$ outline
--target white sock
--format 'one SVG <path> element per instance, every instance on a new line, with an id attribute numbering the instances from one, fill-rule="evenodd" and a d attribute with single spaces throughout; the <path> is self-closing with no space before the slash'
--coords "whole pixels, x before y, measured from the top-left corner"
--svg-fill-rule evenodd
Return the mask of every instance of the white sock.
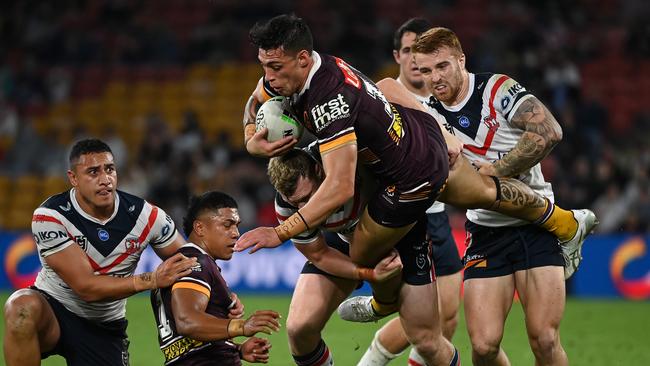
<path id="1" fill-rule="evenodd" d="M 378 337 L 380 331 L 377 331 L 374 336 L 373 340 L 365 353 L 356 366 L 384 366 L 388 364 L 391 360 L 402 354 L 400 353 L 394 354 L 385 349 L 385 347 L 379 342 Z"/>
<path id="2" fill-rule="evenodd" d="M 427 364 L 423 357 L 419 355 L 420 354 L 416 351 L 415 347 L 412 347 L 410 352 L 409 355 L 408 365 L 411 366 L 427 366 Z"/>

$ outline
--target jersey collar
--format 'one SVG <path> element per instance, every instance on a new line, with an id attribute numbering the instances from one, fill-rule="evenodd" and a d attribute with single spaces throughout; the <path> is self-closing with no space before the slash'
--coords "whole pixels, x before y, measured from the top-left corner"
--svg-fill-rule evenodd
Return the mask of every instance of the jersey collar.
<path id="1" fill-rule="evenodd" d="M 207 255 L 211 257 L 206 251 L 197 245 L 193 243 L 189 242 L 182 246 L 182 248 L 187 247 L 191 247 L 196 249 L 202 253 L 203 254 Z"/>
<path id="2" fill-rule="evenodd" d="M 314 50 L 313 52 L 312 50 L 312 57 L 314 60 L 314 62 L 306 80 L 305 84 L 298 94 L 298 98 L 302 96 L 309 88 L 312 79 L 314 75 L 318 70 L 321 66 L 322 62 L 320 55 Z"/>
<path id="3" fill-rule="evenodd" d="M 469 82 L 468 92 L 465 98 L 458 104 L 453 106 L 449 106 L 444 103 L 445 102 L 440 101 L 441 105 L 447 110 L 453 112 L 457 112 L 461 110 L 469 100 L 473 94 L 474 90 L 475 80 L 475 74 L 471 73 L 468 72 L 469 78 L 468 76 Z"/>
<path id="4" fill-rule="evenodd" d="M 84 211 L 81 207 L 76 199 L 75 195 L 76 189 L 72 188 L 69 193 L 70 197 L 70 201 L 71 201 L 74 208 L 80 215 L 88 220 L 96 223 L 102 225 L 104 225 L 112 220 L 117 214 L 120 202 L 119 194 L 115 190 L 115 199 L 114 210 L 112 214 L 108 219 L 104 220 L 100 220 L 89 214 Z"/>

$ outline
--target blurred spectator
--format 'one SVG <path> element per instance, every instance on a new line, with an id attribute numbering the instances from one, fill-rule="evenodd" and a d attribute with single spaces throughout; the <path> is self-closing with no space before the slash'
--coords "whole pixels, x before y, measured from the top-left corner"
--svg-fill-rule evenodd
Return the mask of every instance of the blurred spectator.
<path id="1" fill-rule="evenodd" d="M 231 110 L 238 115 L 252 86 L 240 82 L 240 77 L 257 80 L 262 71 L 256 63 L 256 50 L 248 43 L 248 30 L 254 22 L 282 12 L 294 11 L 311 25 L 317 51 L 338 55 L 371 77 L 393 62 L 388 51 L 391 31 L 409 17 L 422 16 L 456 31 L 472 58 L 467 60 L 472 70 L 491 70 L 496 65 L 549 105 L 563 127 L 565 137 L 544 163 L 544 169 L 555 188 L 557 201 L 568 208 L 593 207 L 602 215 L 600 231 L 626 230 L 649 232 L 648 179 L 638 172 L 650 172 L 650 99 L 648 74 L 650 53 L 649 7 L 642 0 L 631 0 L 604 6 L 556 0 L 537 2 L 496 0 L 477 11 L 473 2 L 411 0 L 398 6 L 393 0 L 363 1 L 320 0 L 238 1 L 65 1 L 54 3 L 29 0 L 7 3 L 0 15 L 0 174 L 15 177 L 25 174 L 52 174 L 58 164 L 64 164 L 70 141 L 98 130 L 111 146 L 120 169 L 120 187 L 158 203 L 175 218 L 181 218 L 188 194 L 207 189 L 223 189 L 237 198 L 244 225 L 273 224 L 271 196 L 265 170 L 266 161 L 250 157 L 241 146 L 241 135 L 231 134 L 236 128 L 215 129 L 213 123 L 240 123 L 211 115 L 216 111 Z M 230 73 L 234 83 L 218 84 L 213 78 Z M 184 75 L 197 66 L 204 69 L 187 82 Z M 452 222 L 462 222 L 460 210 L 451 210 Z M 610 133 L 630 128 L 632 135 Z M 615 5 L 620 12 L 617 17 L 608 14 Z M 197 87 L 205 99 L 195 100 Z M 134 70 L 148 70 L 147 76 Z"/>

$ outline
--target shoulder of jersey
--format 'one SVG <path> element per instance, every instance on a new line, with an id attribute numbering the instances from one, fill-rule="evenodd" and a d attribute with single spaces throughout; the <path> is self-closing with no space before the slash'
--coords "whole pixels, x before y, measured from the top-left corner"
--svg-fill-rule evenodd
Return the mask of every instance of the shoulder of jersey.
<path id="1" fill-rule="evenodd" d="M 129 215 L 134 217 L 138 217 L 145 205 L 150 204 L 143 199 L 134 195 L 121 191 L 117 190 L 117 194 L 119 195 L 120 199 L 120 208 L 124 208 Z"/>
<path id="2" fill-rule="evenodd" d="M 42 203 L 39 207 L 51 209 L 58 211 L 71 211 L 72 207 L 69 196 L 71 192 L 68 190 L 49 197 Z"/>

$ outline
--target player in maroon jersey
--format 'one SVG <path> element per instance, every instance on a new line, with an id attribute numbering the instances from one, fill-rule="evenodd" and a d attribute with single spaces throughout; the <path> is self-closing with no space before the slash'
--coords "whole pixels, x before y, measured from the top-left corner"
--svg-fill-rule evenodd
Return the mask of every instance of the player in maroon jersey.
<path id="1" fill-rule="evenodd" d="M 456 138 L 441 130 L 433 117 L 426 113 L 422 106 L 397 83 L 384 82 L 379 88 L 366 77 L 339 58 L 314 52 L 310 30 L 302 20 L 294 16 L 281 15 L 254 27 L 250 33 L 251 39 L 258 48 L 258 57 L 264 70 L 264 90 L 256 91 L 257 97 L 274 93 L 289 98 L 295 115 L 302 124 L 317 137 L 326 178 L 306 205 L 276 228 L 257 228 L 242 235 L 237 244 L 238 250 L 253 247 L 273 247 L 321 222 L 352 196 L 357 162 L 365 164 L 374 174 L 380 185 L 369 202 L 356 228 L 350 254 L 354 261 L 365 267 L 372 267 L 404 238 L 425 216 L 425 211 L 436 199 L 460 207 L 490 209 L 539 224 L 561 237 L 570 237 L 576 233 L 576 223 L 519 181 L 479 175 L 465 159 L 457 159 L 463 145 Z M 437 313 L 437 290 L 432 286 L 431 265 L 425 240 L 425 226 L 420 225 L 421 239 L 400 247 L 409 251 L 401 253 L 403 266 L 403 285 L 397 280 L 373 285 L 374 297 L 363 304 L 352 304 L 350 319 L 372 321 L 399 309 L 406 333 L 420 354 L 432 365 L 456 365 L 459 361 L 457 351 L 441 334 Z M 269 156 L 286 151 L 292 144 L 291 138 L 269 143 L 264 139 L 265 131 L 255 134 L 247 133 L 247 149 L 251 154 Z M 256 101 L 250 101 L 248 110 L 253 110 Z"/>
<path id="2" fill-rule="evenodd" d="M 238 226 L 240 222 L 237 204 L 233 198 L 221 192 L 211 191 L 191 199 L 183 225 L 189 241 L 177 251 L 183 255 L 197 258 L 197 264 L 192 269 L 191 273 L 179 279 L 171 286 L 151 291 L 151 302 L 158 327 L 159 344 L 165 358 L 165 365 L 189 365 L 194 366 L 207 365 L 238 366 L 243 359 L 249 362 L 266 363 L 269 357 L 268 352 L 271 345 L 267 340 L 251 336 L 259 332 L 270 333 L 279 329 L 278 313 L 270 310 L 257 311 L 246 320 L 230 317 L 230 309 L 235 305 L 236 301 L 222 276 L 215 260 L 228 260 L 232 257 L 234 244 L 239 236 Z M 232 338 L 240 336 L 252 337 L 241 344 L 234 343 Z"/>

